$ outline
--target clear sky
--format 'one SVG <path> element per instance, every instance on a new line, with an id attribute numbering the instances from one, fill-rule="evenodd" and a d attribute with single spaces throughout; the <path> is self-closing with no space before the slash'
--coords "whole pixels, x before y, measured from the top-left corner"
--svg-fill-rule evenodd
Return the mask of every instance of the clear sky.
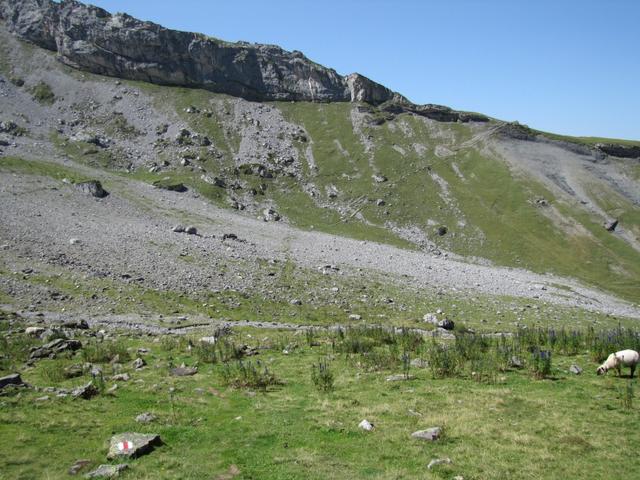
<path id="1" fill-rule="evenodd" d="M 236 1 L 88 0 L 112 12 L 120 11 L 176 29 L 200 32 L 227 40 L 277 44 L 288 50 L 300 50 L 313 60 L 344 74 L 358 72 L 404 95 L 416 103 L 437 103 L 464 110 L 476 111 L 505 120 L 517 120 L 534 128 L 562 134 L 640 139 L 640 0 L 332 0 L 318 1 L 296 0 L 248 0 Z"/>

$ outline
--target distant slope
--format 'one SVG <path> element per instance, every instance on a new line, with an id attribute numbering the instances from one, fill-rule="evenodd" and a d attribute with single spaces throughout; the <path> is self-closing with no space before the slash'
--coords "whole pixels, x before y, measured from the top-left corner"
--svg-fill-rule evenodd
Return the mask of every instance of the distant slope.
<path id="1" fill-rule="evenodd" d="M 202 90 L 112 79 L 78 71 L 58 63 L 52 53 L 21 41 L 0 26 L 2 89 L 0 121 L 13 122 L 18 130 L 4 127 L 2 155 L 58 156 L 162 185 L 181 182 L 215 204 L 237 209 L 238 213 L 360 239 L 374 240 L 438 255 L 460 256 L 476 261 L 571 276 L 637 303 L 640 298 L 640 162 L 634 155 L 635 142 L 619 142 L 623 150 L 606 147 L 617 142 L 562 138 L 484 117 L 462 117 L 438 106 L 396 109 L 393 104 L 288 102 L 255 102 Z M 607 232 L 604 225 L 618 219 L 616 229 Z"/>

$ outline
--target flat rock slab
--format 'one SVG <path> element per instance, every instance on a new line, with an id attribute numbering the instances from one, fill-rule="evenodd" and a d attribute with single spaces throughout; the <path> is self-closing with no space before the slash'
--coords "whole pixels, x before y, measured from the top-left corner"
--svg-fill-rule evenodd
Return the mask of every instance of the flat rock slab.
<path id="1" fill-rule="evenodd" d="M 386 379 L 387 382 L 403 381 L 410 380 L 414 379 L 415 377 L 410 375 L 398 374 L 393 374 L 395 375 L 388 376 Z"/>
<path id="2" fill-rule="evenodd" d="M 414 438 L 427 441 L 434 441 L 439 439 L 442 434 L 442 427 L 434 427 L 424 430 L 420 430 L 412 433 L 410 437 Z"/>
<path id="3" fill-rule="evenodd" d="M 117 465 L 101 465 L 95 470 L 86 474 L 83 478 L 111 478 L 119 476 L 119 473 L 127 469 L 129 465 L 125 464 L 119 464 Z"/>
<path id="4" fill-rule="evenodd" d="M 21 386 L 25 384 L 24 383 L 19 373 L 14 373 L 16 374 L 11 374 L 0 378 L 0 389 L 1 389 L 9 385 Z"/>
<path id="5" fill-rule="evenodd" d="M 135 458 L 150 452 L 157 446 L 163 445 L 159 435 L 155 434 L 145 434 L 128 432 L 115 435 L 111 438 L 109 451 L 107 458 L 110 460 L 117 458 Z"/>
<path id="6" fill-rule="evenodd" d="M 171 375 L 176 376 L 191 376 L 196 374 L 198 370 L 197 368 L 193 367 L 177 367 L 170 370 Z"/>

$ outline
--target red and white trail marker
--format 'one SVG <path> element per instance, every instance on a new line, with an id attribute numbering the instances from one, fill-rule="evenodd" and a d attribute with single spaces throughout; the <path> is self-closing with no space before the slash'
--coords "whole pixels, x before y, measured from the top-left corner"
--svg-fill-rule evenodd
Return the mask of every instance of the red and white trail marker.
<path id="1" fill-rule="evenodd" d="M 118 450 L 122 452 L 126 452 L 130 451 L 133 447 L 133 445 L 131 441 L 124 440 L 126 441 L 119 442 L 117 445 Z"/>

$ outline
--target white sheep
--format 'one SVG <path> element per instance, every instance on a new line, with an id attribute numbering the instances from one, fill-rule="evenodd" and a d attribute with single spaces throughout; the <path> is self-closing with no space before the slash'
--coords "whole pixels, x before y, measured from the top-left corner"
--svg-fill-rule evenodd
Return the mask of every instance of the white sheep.
<path id="1" fill-rule="evenodd" d="M 605 374 L 609 369 L 614 368 L 618 371 L 618 376 L 621 376 L 621 367 L 626 366 L 630 367 L 630 377 L 633 378 L 636 366 L 640 361 L 640 354 L 633 350 L 627 349 L 610 354 L 606 361 L 597 369 L 597 374 L 600 375 Z"/>

